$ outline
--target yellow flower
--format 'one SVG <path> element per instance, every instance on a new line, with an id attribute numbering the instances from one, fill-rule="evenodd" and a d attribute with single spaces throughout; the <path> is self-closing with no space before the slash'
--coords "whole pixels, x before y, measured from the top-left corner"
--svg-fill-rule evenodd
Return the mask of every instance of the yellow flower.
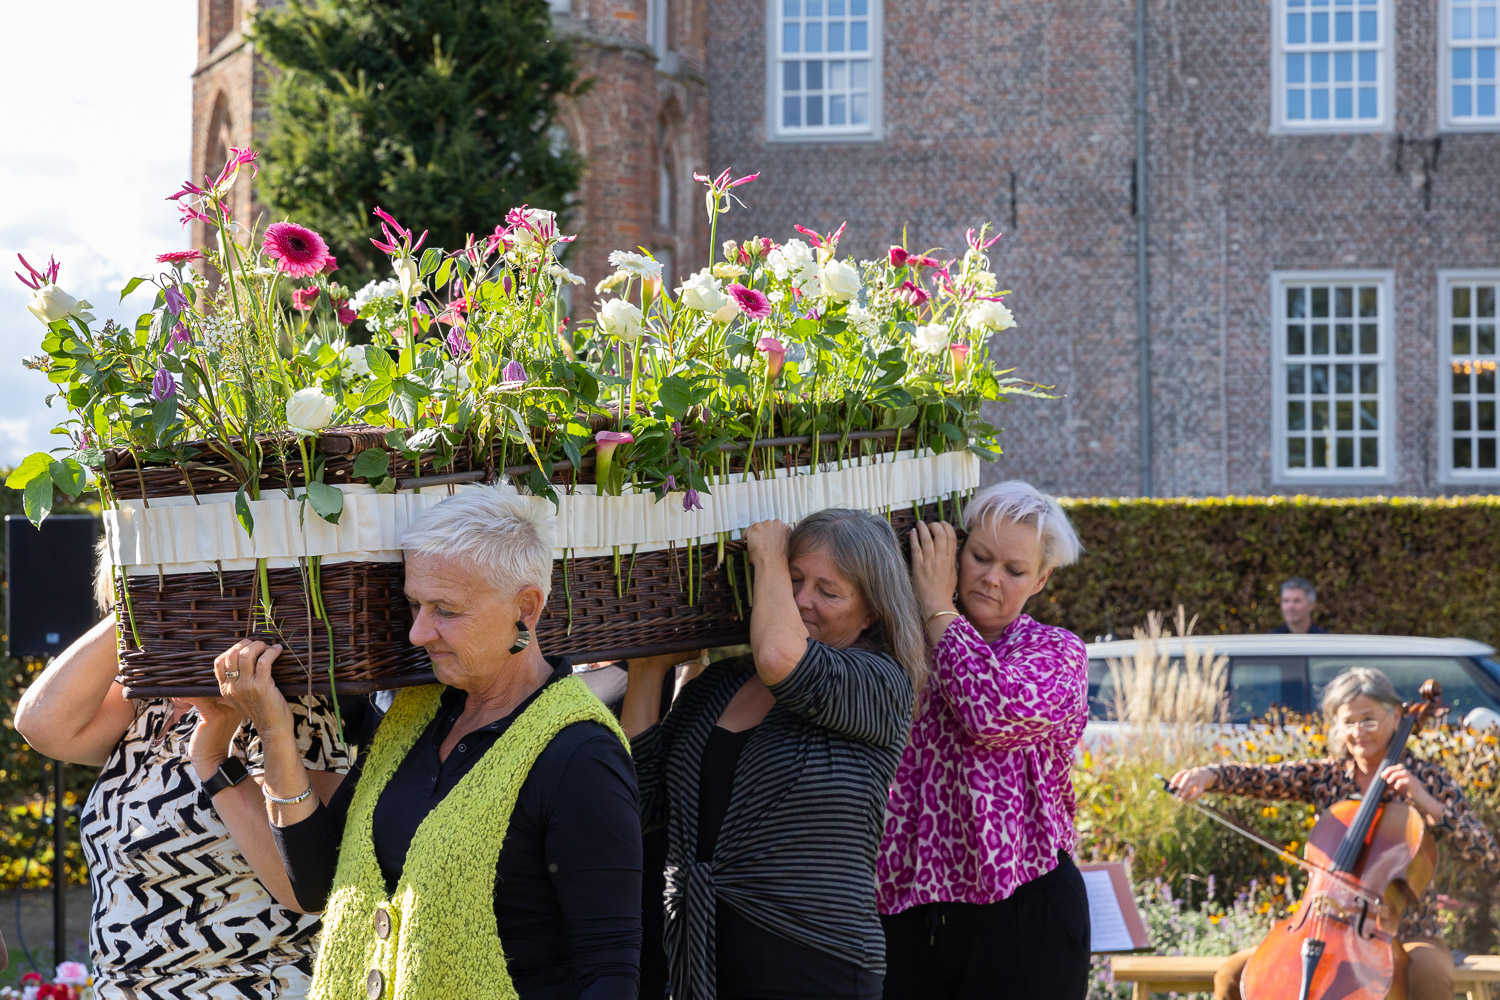
<path id="1" fill-rule="evenodd" d="M 1272 764 L 1281 762 L 1284 757 L 1280 754 L 1272 754 L 1267 757 L 1267 762 Z"/>
<path id="2" fill-rule="evenodd" d="M 1262 902 L 1257 909 L 1257 913 L 1262 914 L 1268 913 L 1271 909 L 1269 902 Z"/>
<path id="3" fill-rule="evenodd" d="M 1292 840 L 1287 843 L 1286 848 L 1286 852 L 1295 854 L 1300 845 L 1300 842 L 1296 840 Z"/>
<path id="4" fill-rule="evenodd" d="M 1275 817 L 1280 812 L 1277 806 L 1265 806 L 1261 811 L 1261 815 L 1264 817 Z"/>
<path id="5" fill-rule="evenodd" d="M 1311 737 L 1311 741 L 1315 743 L 1321 743 L 1326 742 L 1326 736 L 1322 734 L 1315 734 Z"/>
<path id="6" fill-rule="evenodd" d="M 1209 922 L 1212 924 L 1217 925 L 1221 919 L 1220 915 L 1216 914 L 1209 915 Z"/>
<path id="7" fill-rule="evenodd" d="M 1243 744 L 1244 749 L 1249 752 L 1254 752 L 1258 749 L 1253 742 L 1246 740 Z"/>
<path id="8" fill-rule="evenodd" d="M 1278 886 L 1285 885 L 1287 880 L 1285 876 L 1278 874 L 1273 877 L 1274 883 Z"/>

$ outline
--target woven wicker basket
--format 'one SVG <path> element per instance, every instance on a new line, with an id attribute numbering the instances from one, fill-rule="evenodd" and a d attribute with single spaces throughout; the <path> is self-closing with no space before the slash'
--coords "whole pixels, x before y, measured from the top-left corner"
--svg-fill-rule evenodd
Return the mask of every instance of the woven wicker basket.
<path id="1" fill-rule="evenodd" d="M 121 680 L 129 697 L 180 697 L 218 694 L 212 660 L 237 639 L 249 637 L 285 645 L 273 676 L 287 693 L 356 693 L 428 683 L 433 679 L 426 653 L 406 640 L 411 620 L 403 590 L 403 566 L 396 562 L 344 562 L 322 567 L 321 596 L 332 629 L 333 685 L 329 677 L 329 634 L 323 623 L 312 619 L 299 569 L 270 570 L 270 590 L 280 633 L 250 631 L 255 594 L 253 571 L 129 577 L 129 599 L 135 631 L 121 625 Z M 748 640 L 749 584 L 743 541 L 725 543 L 725 563 L 716 566 L 717 546 L 705 544 L 692 555 L 694 601 L 687 602 L 689 558 L 685 547 L 622 557 L 620 580 L 609 557 L 554 561 L 552 596 L 538 626 L 539 649 L 587 662 L 742 643 Z M 909 506 L 892 512 L 890 519 L 904 547 L 917 515 Z M 922 509 L 924 520 L 939 518 L 938 504 Z"/>

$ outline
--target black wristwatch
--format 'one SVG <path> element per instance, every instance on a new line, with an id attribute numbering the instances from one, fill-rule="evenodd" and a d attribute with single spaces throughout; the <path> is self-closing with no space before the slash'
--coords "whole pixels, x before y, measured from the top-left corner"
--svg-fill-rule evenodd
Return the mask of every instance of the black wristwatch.
<path id="1" fill-rule="evenodd" d="M 230 756 L 218 769 L 215 774 L 204 782 L 203 786 L 210 799 L 222 791 L 238 784 L 248 777 L 249 772 L 243 760 L 236 756 Z"/>

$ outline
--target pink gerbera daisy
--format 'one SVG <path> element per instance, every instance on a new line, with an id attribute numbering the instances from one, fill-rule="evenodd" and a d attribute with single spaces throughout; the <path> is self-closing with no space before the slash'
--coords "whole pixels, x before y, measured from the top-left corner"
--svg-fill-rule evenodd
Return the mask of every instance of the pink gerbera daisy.
<path id="1" fill-rule="evenodd" d="M 736 303 L 741 313 L 753 320 L 764 319 L 771 315 L 772 309 L 768 297 L 760 291 L 736 283 L 731 285 L 727 290 Z"/>
<path id="2" fill-rule="evenodd" d="M 264 248 L 266 255 L 277 260 L 279 269 L 284 273 L 295 278 L 310 277 L 321 272 L 331 256 L 327 244 L 318 234 L 302 226 L 285 222 L 271 225 L 265 233 Z"/>
<path id="3" fill-rule="evenodd" d="M 204 255 L 198 250 L 189 250 L 164 253 L 158 256 L 158 262 L 179 265 L 202 259 Z"/>

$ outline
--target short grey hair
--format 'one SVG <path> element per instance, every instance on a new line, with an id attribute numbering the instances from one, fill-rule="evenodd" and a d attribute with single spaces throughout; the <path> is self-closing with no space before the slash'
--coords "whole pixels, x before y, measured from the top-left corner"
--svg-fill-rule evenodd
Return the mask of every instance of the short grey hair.
<path id="1" fill-rule="evenodd" d="M 430 508 L 399 537 L 398 544 L 407 553 L 457 559 L 468 563 L 488 579 L 497 592 L 510 596 L 527 586 L 540 587 L 544 599 L 550 595 L 557 521 L 551 504 L 517 494 L 512 487 L 504 484 L 466 489 Z"/>
<path id="2" fill-rule="evenodd" d="M 1311 582 L 1305 578 L 1299 577 L 1293 577 L 1282 583 L 1278 593 L 1283 593 L 1289 589 L 1296 589 L 1304 592 L 1308 601 L 1316 603 L 1316 592 Z"/>
<path id="3" fill-rule="evenodd" d="M 1055 498 L 1038 490 L 1030 484 L 1019 480 L 1008 480 L 980 489 L 964 508 L 963 522 L 965 530 L 970 532 L 1001 519 L 1036 526 L 1041 544 L 1043 572 L 1075 563 L 1083 551 L 1083 547 L 1069 519 Z"/>
<path id="4" fill-rule="evenodd" d="M 1394 710 L 1400 710 L 1403 703 L 1389 678 L 1381 671 L 1367 667 L 1351 667 L 1338 674 L 1324 689 L 1320 705 L 1334 749 L 1348 749 L 1342 747 L 1344 728 L 1337 723 L 1336 714 L 1339 708 L 1362 696 L 1367 697 Z"/>
<path id="5" fill-rule="evenodd" d="M 825 548 L 839 573 L 848 579 L 877 619 L 867 635 L 877 648 L 891 656 L 905 669 L 916 690 L 921 690 L 929 668 L 928 655 L 909 572 L 894 530 L 884 518 L 876 514 L 847 508 L 830 508 L 804 516 L 793 528 L 788 543 L 788 560 L 807 552 Z"/>

